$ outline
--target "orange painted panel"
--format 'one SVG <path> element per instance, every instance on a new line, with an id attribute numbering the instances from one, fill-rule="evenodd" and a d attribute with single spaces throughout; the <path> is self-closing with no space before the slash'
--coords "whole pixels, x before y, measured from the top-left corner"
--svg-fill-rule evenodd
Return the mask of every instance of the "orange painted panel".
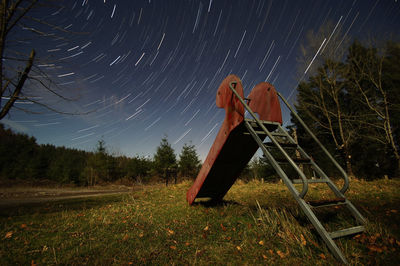
<path id="1" fill-rule="evenodd" d="M 265 121 L 278 122 L 282 125 L 282 117 L 280 105 L 278 97 L 275 89 L 273 85 L 266 82 L 262 82 L 255 86 L 247 98 L 250 99 L 249 106 L 252 111 L 257 113 L 260 119 Z"/>
<path id="2" fill-rule="evenodd" d="M 234 75 L 230 75 L 222 82 L 217 91 L 216 102 L 217 106 L 225 109 L 225 118 L 205 161 L 194 183 L 187 193 L 187 202 L 192 205 L 196 198 L 210 198 L 216 200 L 221 200 L 233 184 L 258 149 L 258 145 L 250 134 L 243 134 L 248 132 L 244 122 L 244 106 L 233 93 L 229 87 L 230 82 L 236 82 L 235 89 L 243 99 L 243 88 L 240 79 Z M 282 124 L 282 117 L 278 98 L 275 89 L 271 84 L 263 82 L 257 85 L 252 91 L 248 97 L 250 100 L 250 108 L 259 115 L 261 120 L 278 122 Z"/>

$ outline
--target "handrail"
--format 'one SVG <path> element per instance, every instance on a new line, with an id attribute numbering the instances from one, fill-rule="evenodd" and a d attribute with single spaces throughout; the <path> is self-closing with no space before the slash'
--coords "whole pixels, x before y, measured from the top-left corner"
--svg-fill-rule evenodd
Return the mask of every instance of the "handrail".
<path id="1" fill-rule="evenodd" d="M 342 188 L 341 187 L 340 192 L 344 194 L 348 189 L 349 187 L 349 180 L 347 174 L 344 170 L 323 145 L 318 139 L 312 132 L 309 128 L 296 112 L 294 109 L 287 101 L 278 91 L 277 93 L 278 95 L 286 105 L 289 109 L 291 112 L 309 134 L 320 147 L 332 162 L 341 173 L 343 176 L 344 180 L 344 184 Z"/>
<path id="2" fill-rule="evenodd" d="M 257 123 L 260 127 L 267 135 L 275 145 L 285 157 L 291 165 L 298 173 L 303 182 L 303 186 L 302 190 L 299 195 L 300 199 L 304 197 L 308 190 L 308 183 L 307 179 L 303 173 L 292 159 L 279 144 L 272 135 L 265 127 L 256 115 L 250 108 L 236 91 L 234 87 L 233 88 L 233 84 L 234 84 L 236 88 L 237 81 L 234 81 L 230 82 L 229 86 L 232 91 Z"/>

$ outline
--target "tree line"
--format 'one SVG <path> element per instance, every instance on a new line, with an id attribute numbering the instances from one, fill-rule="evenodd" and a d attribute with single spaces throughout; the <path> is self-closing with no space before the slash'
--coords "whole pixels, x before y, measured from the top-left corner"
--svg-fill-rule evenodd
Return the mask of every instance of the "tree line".
<path id="1" fill-rule="evenodd" d="M 300 116 L 343 165 L 347 171 L 348 175 L 363 177 L 368 179 L 386 176 L 399 176 L 400 170 L 399 140 L 400 132 L 400 42 L 387 42 L 381 47 L 363 44 L 355 40 L 348 48 L 344 57 L 325 56 L 322 62 L 309 77 L 307 81 L 301 82 L 297 88 L 298 92 L 296 108 Z M 292 119 L 300 143 L 314 158 L 323 160 L 321 152 L 295 119 Z"/>
<path id="2" fill-rule="evenodd" d="M 329 45 L 319 46 L 323 42 L 321 36 L 327 36 L 326 31 L 330 33 L 331 29 L 327 30 L 323 28 L 318 32 L 309 34 L 307 47 L 312 47 L 308 60 L 304 60 L 309 69 L 306 79 L 297 85 L 297 97 L 295 103 L 295 109 L 301 118 L 345 170 L 349 176 L 369 180 L 387 177 L 400 177 L 400 42 L 389 41 L 380 44 L 376 42 L 362 43 L 356 40 L 352 42 L 346 41 L 342 37 L 332 38 Z M 330 177 L 342 176 L 317 144 L 305 130 L 297 119 L 292 115 L 290 124 L 287 128 L 292 136 Z M 278 176 L 272 166 L 262 158 L 255 156 L 242 174 L 242 179 L 264 179 L 274 181 L 278 180 Z M 323 51 L 313 63 L 312 68 L 310 61 L 320 47 Z M 314 175 L 313 171 L 302 164 L 303 169 L 308 176 Z M 289 175 L 295 174 L 291 166 L 282 166 Z"/>
<path id="3" fill-rule="evenodd" d="M 382 45 L 361 43 L 357 40 L 343 47 L 343 51 L 338 50 L 335 42 L 331 43 L 333 47 L 324 47 L 324 54 L 320 55 L 320 62 L 314 62 L 314 67 L 306 79 L 298 84 L 295 108 L 298 114 L 305 122 L 312 131 L 342 166 L 350 177 L 356 177 L 368 180 L 385 177 L 400 177 L 400 42 L 388 41 Z M 340 176 L 338 171 L 311 137 L 306 132 L 297 119 L 292 115 L 291 120 L 292 124 L 287 127 L 293 136 L 298 139 L 300 145 L 317 163 L 329 176 Z M 254 177 L 276 179 L 276 174 L 271 165 L 258 158 L 254 158 L 250 164 L 251 173 Z M 319 45 L 322 41 L 314 35 L 310 39 Z"/>
<path id="4" fill-rule="evenodd" d="M 137 182 L 150 182 L 164 180 L 168 177 L 184 179 L 191 179 L 196 177 L 200 167 L 200 161 L 194 146 L 189 144 L 184 145 L 178 159 L 166 136 L 162 139 L 153 158 L 138 156 L 131 157 L 113 155 L 108 152 L 104 140 L 99 140 L 93 152 L 78 150 L 46 144 L 38 145 L 34 137 L 30 137 L 26 134 L 16 133 L 0 124 L 0 179 L 4 182 L 19 180 L 23 181 L 46 180 L 60 184 L 73 184 L 81 186 L 90 186 L 103 183 L 120 181 Z"/>

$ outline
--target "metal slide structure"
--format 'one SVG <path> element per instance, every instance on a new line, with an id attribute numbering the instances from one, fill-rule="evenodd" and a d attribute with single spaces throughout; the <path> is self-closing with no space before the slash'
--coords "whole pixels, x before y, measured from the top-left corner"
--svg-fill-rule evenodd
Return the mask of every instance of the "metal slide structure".
<path id="1" fill-rule="evenodd" d="M 240 79 L 234 75 L 229 75 L 221 84 L 217 91 L 216 103 L 218 107 L 224 108 L 226 113 L 224 121 L 196 179 L 194 183 L 187 193 L 187 200 L 189 204 L 193 204 L 196 198 L 210 198 L 217 201 L 222 199 L 259 148 L 261 149 L 266 159 L 283 181 L 301 208 L 332 253 L 340 262 L 347 263 L 346 258 L 336 244 L 334 239 L 363 232 L 366 220 L 350 201 L 344 195 L 349 186 L 349 180 L 346 173 L 307 126 L 281 94 L 277 93 L 274 87 L 265 81 L 255 86 L 247 98 L 243 97 L 243 89 Z M 343 187 L 339 188 L 334 184 L 328 176 L 300 146 L 282 126 L 282 118 L 279 97 L 302 125 L 307 133 L 311 136 L 321 149 L 332 162 L 342 175 L 344 182 Z M 336 206 L 343 206 L 347 208 L 356 221 L 356 226 L 331 232 L 327 231 L 314 212 L 316 208 L 330 208 L 337 211 Z M 336 197 L 328 200 L 309 200 L 305 198 L 309 189 L 309 185 L 317 183 L 326 184 Z M 316 175 L 312 178 L 307 176 L 303 168 L 307 165 Z M 295 172 L 296 179 L 288 173 L 288 168 L 282 165 L 290 165 Z M 245 118 L 245 110 L 251 115 L 252 119 Z M 297 189 L 295 184 L 300 184 L 301 190 Z"/>

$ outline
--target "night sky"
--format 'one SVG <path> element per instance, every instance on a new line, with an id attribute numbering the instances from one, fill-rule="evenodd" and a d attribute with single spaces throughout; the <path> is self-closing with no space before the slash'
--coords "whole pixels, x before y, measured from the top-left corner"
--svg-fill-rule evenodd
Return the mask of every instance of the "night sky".
<path id="1" fill-rule="evenodd" d="M 18 47 L 24 49 L 35 48 L 41 60 L 39 66 L 57 85 L 57 91 L 75 100 L 70 102 L 61 100 L 28 83 L 25 93 L 60 110 L 81 114 L 77 115 L 65 115 L 46 111 L 41 107 L 18 101 L 16 106 L 45 114 L 30 114 L 14 109 L 2 122 L 15 130 L 35 137 L 40 144 L 45 143 L 93 151 L 98 140 L 104 139 L 109 151 L 120 155 L 135 156 L 153 156 L 161 139 L 165 134 L 178 156 L 184 143 L 190 143 L 196 146 L 201 159 L 205 158 L 224 118 L 224 110 L 215 106 L 216 91 L 222 80 L 229 74 L 237 74 L 242 80 L 246 96 L 258 82 L 267 81 L 292 102 L 296 100 L 296 87 L 306 69 L 297 63 L 300 51 L 300 44 L 305 43 L 307 32 L 330 23 L 347 36 L 363 40 L 369 37 L 384 39 L 388 36 L 400 37 L 400 2 L 393 0 L 294 1 L 290 0 L 261 1 L 257 0 L 236 1 L 232 0 L 199 1 L 179 0 L 83 0 L 75 1 L 58 1 L 63 8 L 56 7 L 42 8 L 34 12 L 34 16 L 67 30 L 67 34 L 49 30 L 66 38 L 39 38 L 20 43 Z M 25 31 L 13 32 L 15 38 L 23 39 Z M 288 113 L 284 111 L 284 125 L 289 123 Z"/>

